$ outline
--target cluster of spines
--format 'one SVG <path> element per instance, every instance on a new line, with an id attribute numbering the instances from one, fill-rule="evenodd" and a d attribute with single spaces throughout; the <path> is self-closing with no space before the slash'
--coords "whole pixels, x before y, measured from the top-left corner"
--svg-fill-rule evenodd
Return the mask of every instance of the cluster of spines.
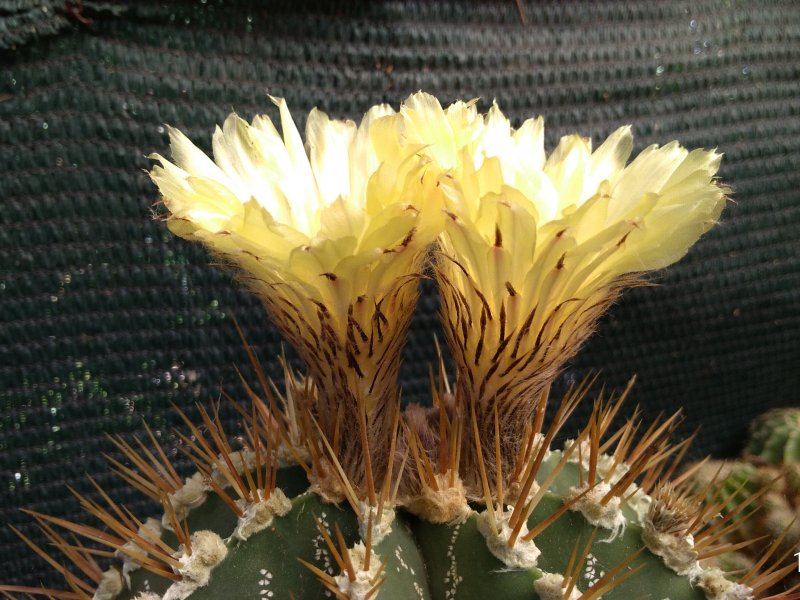
<path id="1" fill-rule="evenodd" d="M 375 573 L 371 573 L 371 562 L 374 558 L 372 539 L 373 530 L 371 512 L 368 521 L 364 543 L 364 562 L 360 565 L 355 564 L 351 557 L 350 550 L 338 525 L 334 526 L 336 541 L 334 541 L 324 525 L 315 517 L 317 528 L 341 573 L 340 577 L 346 577 L 349 583 L 355 583 L 360 572 L 368 574 L 368 588 L 362 600 L 369 600 L 377 594 L 384 582 L 383 576 L 386 566 L 386 559 L 380 563 Z M 339 600 L 349 600 L 349 596 L 344 592 L 338 582 L 336 577 L 306 561 L 300 560 L 303 565 L 315 574 L 324 587 Z"/>

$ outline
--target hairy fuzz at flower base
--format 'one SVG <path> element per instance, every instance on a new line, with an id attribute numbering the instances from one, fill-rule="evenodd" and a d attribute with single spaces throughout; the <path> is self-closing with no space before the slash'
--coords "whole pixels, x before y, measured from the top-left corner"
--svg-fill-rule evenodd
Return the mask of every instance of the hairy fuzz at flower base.
<path id="1" fill-rule="evenodd" d="M 315 108 L 307 119 L 305 148 L 283 99 L 275 99 L 281 115 L 282 139 L 268 117 L 259 115 L 250 124 L 233 114 L 213 136 L 214 162 L 176 130 L 169 131 L 174 164 L 160 156 L 151 174 L 163 197 L 172 231 L 184 237 L 200 241 L 235 269 L 240 279 L 262 299 L 272 319 L 306 363 L 314 388 L 298 417 L 313 431 L 318 428 L 331 445 L 320 449 L 327 461 L 338 462 L 353 482 L 363 490 L 366 470 L 384 471 L 391 407 L 397 402 L 396 381 L 400 353 L 417 296 L 417 282 L 426 249 L 438 232 L 425 216 L 434 205 L 435 180 L 415 158 L 415 147 L 398 152 L 392 127 L 396 119 L 388 106 L 374 106 L 358 126 L 350 121 L 334 121 Z M 335 465 L 321 466 L 315 474 L 322 492 L 337 496 L 335 478 L 328 478 Z"/>
<path id="2" fill-rule="evenodd" d="M 511 464 L 541 395 L 568 359 L 574 355 L 623 288 L 640 283 L 642 273 L 667 266 L 685 255 L 688 249 L 718 218 L 729 190 L 716 184 L 714 177 L 722 156 L 712 151 L 688 151 L 674 141 L 662 147 L 650 146 L 626 166 L 634 144 L 630 127 L 620 128 L 593 152 L 590 140 L 577 135 L 565 136 L 549 157 L 545 154 L 542 118 L 528 120 L 516 131 L 495 104 L 485 116 L 478 114 L 473 104 L 458 102 L 444 110 L 433 96 L 419 94 L 409 99 L 401 110 L 408 144 L 427 142 L 426 157 L 441 168 L 440 183 L 447 215 L 434 270 L 440 287 L 445 334 L 458 368 L 458 396 L 477 417 L 480 440 L 491 440 L 496 418 L 503 433 L 502 464 Z M 464 457 L 468 465 L 476 460 L 473 440 L 466 440 Z M 488 465 L 494 464 L 494 446 L 483 443 Z M 474 490 L 478 480 L 468 482 Z"/>

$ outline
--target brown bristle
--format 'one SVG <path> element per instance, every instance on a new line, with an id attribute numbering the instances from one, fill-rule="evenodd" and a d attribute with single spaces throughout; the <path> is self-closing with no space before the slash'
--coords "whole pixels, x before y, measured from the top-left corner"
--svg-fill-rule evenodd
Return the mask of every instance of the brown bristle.
<path id="1" fill-rule="evenodd" d="M 44 596 L 50 600 L 91 600 L 92 596 L 79 591 L 70 591 L 58 590 L 41 587 L 40 588 L 25 586 L 0 585 L 0 593 L 5 598 L 12 600 L 16 600 L 15 596 L 10 595 L 13 593 L 22 593 L 26 594 L 26 598 L 32 599 L 36 596 Z"/>
<path id="2" fill-rule="evenodd" d="M 622 428 L 613 457 L 613 465 L 607 470 L 604 480 L 612 486 L 599 502 L 605 506 L 613 497 L 620 497 L 624 501 L 630 499 L 628 493 L 633 483 L 640 478 L 648 485 L 663 471 L 663 464 L 672 456 L 680 453 L 685 446 L 683 444 L 673 445 L 669 443 L 669 438 L 680 423 L 681 410 L 659 424 L 660 419 L 656 419 L 648 428 L 637 443 L 631 449 L 631 444 L 638 426 L 634 424 L 635 415 Z M 617 466 L 624 463 L 627 467 L 625 474 L 612 484 L 611 479 L 616 471 Z"/>
<path id="3" fill-rule="evenodd" d="M 581 600 L 593 600 L 601 598 L 601 596 L 619 585 L 627 579 L 638 573 L 646 566 L 643 564 L 631 569 L 630 565 L 645 549 L 640 547 L 637 551 L 632 553 L 606 573 L 581 595 Z"/>
<path id="4" fill-rule="evenodd" d="M 360 499 L 353 485 L 341 465 L 336 454 L 319 425 L 310 413 L 307 415 L 318 431 L 320 441 L 322 442 L 327 452 L 327 459 L 332 466 L 332 474 L 338 484 L 336 489 L 343 492 L 346 500 L 360 520 L 363 520 L 363 516 L 359 503 Z"/>
<path id="5" fill-rule="evenodd" d="M 515 505 L 509 523 L 512 528 L 512 534 L 509 539 L 509 546 L 513 545 L 522 528 L 540 501 L 571 458 L 576 448 L 580 448 L 588 431 L 584 429 L 569 447 L 565 448 L 559 461 L 539 487 L 539 489 L 530 500 L 527 500 L 530 487 L 525 495 L 520 495 Z M 572 507 L 592 487 L 590 486 L 583 492 L 564 504 L 561 508 L 528 532 L 522 539 L 529 541 L 557 520 L 561 515 Z"/>
<path id="6" fill-rule="evenodd" d="M 31 511 L 23 510 L 41 523 L 60 527 L 88 539 L 101 544 L 115 552 L 119 552 L 140 563 L 142 567 L 157 574 L 177 581 L 181 578 L 172 571 L 181 565 L 172 555 L 177 552 L 157 537 L 139 533 L 140 522 L 135 531 L 96 504 L 78 494 L 77 496 L 85 510 L 103 522 L 113 532 L 110 533 L 85 525 Z M 143 551 L 138 552 L 124 546 L 131 540 Z"/>
<path id="7" fill-rule="evenodd" d="M 521 469 L 519 489 L 517 496 L 519 500 L 515 505 L 509 524 L 517 534 L 527 517 L 533 509 L 523 507 L 535 482 L 535 478 L 553 440 L 578 405 L 585 397 L 594 380 L 591 376 L 586 378 L 576 387 L 571 388 L 567 393 L 558 408 L 554 417 L 537 450 L 536 454 L 531 456 L 525 466 Z"/>
<path id="8" fill-rule="evenodd" d="M 334 540 L 321 521 L 314 515 L 316 526 L 324 541 L 329 552 L 339 568 L 341 573 L 345 574 L 351 583 L 355 581 L 357 576 L 356 569 L 350 557 L 349 550 L 341 530 L 337 524 L 334 525 Z M 340 589 L 334 576 L 320 569 L 314 565 L 302 559 L 297 560 L 315 574 L 324 587 L 337 598 L 349 600 L 350 596 Z M 387 563 L 383 560 L 370 582 L 371 587 L 363 598 L 371 598 L 377 593 L 383 582 L 383 574 Z M 370 513 L 367 529 L 367 538 L 365 542 L 365 553 L 364 571 L 369 571 L 372 549 L 371 537 L 372 531 L 372 516 Z"/>
<path id="9" fill-rule="evenodd" d="M 739 582 L 751 588 L 757 597 L 769 589 L 788 575 L 796 570 L 797 565 L 793 560 L 791 565 L 785 565 L 784 561 L 793 554 L 794 548 L 790 548 L 779 554 L 778 550 L 782 547 L 783 541 L 793 525 L 793 520 L 773 542 L 750 570 L 741 578 Z M 789 590 L 790 591 L 800 589 L 800 583 Z M 774 555 L 776 559 L 770 562 Z"/>
<path id="10" fill-rule="evenodd" d="M 565 600 L 570 598 L 583 570 L 583 567 L 588 557 L 598 529 L 594 529 L 590 535 L 581 553 L 579 555 L 580 538 L 577 539 L 572 551 L 568 564 L 565 571 L 564 579 L 565 587 L 563 597 Z"/>
<path id="11" fill-rule="evenodd" d="M 685 496 L 676 491 L 668 481 L 657 486 L 652 493 L 652 502 L 648 510 L 648 518 L 657 531 L 683 537 L 688 530 L 695 516 L 698 506 L 695 498 Z"/>

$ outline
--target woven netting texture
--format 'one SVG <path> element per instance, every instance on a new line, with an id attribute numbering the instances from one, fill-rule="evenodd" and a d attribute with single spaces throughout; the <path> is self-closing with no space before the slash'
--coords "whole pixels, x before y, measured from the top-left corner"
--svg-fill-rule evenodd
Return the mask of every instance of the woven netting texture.
<path id="1" fill-rule="evenodd" d="M 420 88 L 434 93 L 444 102 L 478 97 L 484 111 L 495 98 L 517 126 L 525 116 L 545 115 L 548 149 L 563 135 L 578 131 L 598 142 L 619 125 L 632 123 L 638 149 L 678 138 L 686 147 L 718 147 L 725 155 L 721 176 L 735 191 L 720 225 L 702 239 L 686 258 L 651 280 L 660 285 L 628 291 L 556 383 L 556 394 L 596 369 L 607 388 L 621 388 L 632 374 L 639 374 L 632 402 L 642 404 L 644 420 L 684 407 L 683 435 L 702 427 L 694 454 L 735 455 L 751 419 L 769 407 L 799 403 L 800 371 L 800 6 L 795 2 L 523 2 L 524 20 L 515 2 L 252 2 L 201 0 L 180 3 L 0 0 L 0 514 L 0 521 L 42 541 L 20 506 L 76 520 L 82 516 L 64 484 L 93 496 L 87 473 L 141 517 L 154 509 L 110 474 L 103 453 L 117 456 L 106 434 L 141 435 L 145 418 L 181 465 L 171 402 L 196 415 L 194 403 L 218 400 L 221 387 L 235 397 L 244 397 L 235 368 L 252 377 L 233 321 L 238 320 L 269 374 L 276 377 L 280 340 L 256 300 L 238 289 L 229 274 L 214 267 L 203 248 L 173 237 L 151 214 L 158 194 L 146 175 L 149 152 L 168 153 L 165 123 L 177 126 L 208 151 L 212 130 L 232 109 L 248 119 L 260 111 L 276 116 L 266 94 L 286 97 L 300 127 L 313 105 L 337 117 L 357 118 L 373 103 L 398 101 Z M 435 287 L 426 281 L 403 361 L 403 399 L 427 401 L 427 365 L 433 359 L 438 305 Z M 0 528 L 0 581 L 32 585 L 58 581 L 7 527 Z M 236 414 L 222 406 L 222 416 L 233 430 Z"/>

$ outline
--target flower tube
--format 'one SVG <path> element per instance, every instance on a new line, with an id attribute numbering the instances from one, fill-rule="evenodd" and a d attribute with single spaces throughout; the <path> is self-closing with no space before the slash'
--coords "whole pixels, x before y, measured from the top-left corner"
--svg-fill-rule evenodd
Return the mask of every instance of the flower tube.
<path id="1" fill-rule="evenodd" d="M 273 99 L 281 114 L 282 137 L 268 117 L 259 115 L 250 124 L 233 113 L 213 135 L 213 161 L 177 130 L 169 129 L 173 163 L 158 154 L 151 157 L 160 163 L 149 173 L 162 194 L 171 230 L 184 238 L 200 241 L 235 270 L 242 281 L 261 298 L 277 327 L 304 360 L 316 389 L 314 405 L 301 418 L 312 420 L 311 433 L 318 425 L 345 471 L 357 485 L 364 480 L 364 445 L 352 441 L 366 438 L 379 450 L 385 443 L 389 409 L 397 399 L 396 382 L 400 354 L 417 296 L 417 282 L 425 251 L 438 233 L 439 210 L 421 210 L 437 194 L 433 175 L 426 173 L 412 147 L 398 148 L 394 111 L 383 104 L 368 111 L 358 126 L 353 122 L 332 120 L 316 108 L 307 116 L 305 148 L 284 100 Z M 377 470 L 387 457 L 372 457 Z"/>
<path id="2" fill-rule="evenodd" d="M 618 128 L 594 151 L 590 140 L 577 135 L 565 136 L 549 156 L 545 153 L 543 119 L 528 119 L 515 131 L 495 103 L 484 118 L 471 103 L 457 102 L 444 110 L 433 96 L 419 95 L 402 107 L 407 142 L 428 141 L 424 153 L 444 170 L 439 180 L 447 216 L 435 268 L 442 300 L 442 317 L 447 340 L 457 366 L 459 395 L 476 414 L 487 464 L 493 466 L 495 414 L 503 431 L 502 464 L 512 465 L 526 428 L 540 399 L 565 363 L 591 334 L 600 318 L 624 288 L 642 281 L 640 274 L 665 267 L 683 257 L 693 243 L 717 221 L 729 191 L 714 180 L 722 156 L 714 151 L 687 150 L 676 142 L 647 148 L 628 164 L 634 143 L 630 127 Z M 476 472 L 469 467 L 472 444 L 468 442 L 465 472 Z"/>

